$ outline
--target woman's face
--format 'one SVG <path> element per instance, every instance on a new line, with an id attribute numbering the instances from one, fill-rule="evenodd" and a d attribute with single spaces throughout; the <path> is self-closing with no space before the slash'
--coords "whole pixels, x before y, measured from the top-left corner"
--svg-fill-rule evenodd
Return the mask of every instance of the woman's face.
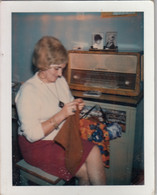
<path id="1" fill-rule="evenodd" d="M 57 78 L 62 76 L 63 69 L 65 68 L 66 64 L 62 64 L 58 65 L 50 65 L 50 68 L 49 69 L 44 71 L 46 78 L 46 82 L 51 83 L 49 82 L 54 82 L 58 79 Z"/>
<path id="2" fill-rule="evenodd" d="M 100 38 L 99 40 L 94 41 L 96 42 L 96 44 L 100 44 L 101 42 Z"/>

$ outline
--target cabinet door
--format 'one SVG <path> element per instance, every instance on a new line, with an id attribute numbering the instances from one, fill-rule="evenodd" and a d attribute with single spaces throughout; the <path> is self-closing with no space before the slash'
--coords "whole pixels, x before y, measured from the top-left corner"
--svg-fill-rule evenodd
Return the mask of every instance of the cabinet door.
<path id="1" fill-rule="evenodd" d="M 116 142 L 115 140 L 111 140 L 113 141 L 110 141 L 110 167 L 105 169 L 106 173 L 107 184 L 110 185 L 121 185 L 129 184 L 130 180 L 130 161 L 128 165 L 127 155 L 128 153 L 126 146 L 126 144 L 122 142 Z"/>
<path id="2" fill-rule="evenodd" d="M 131 184 L 131 178 L 133 159 L 134 142 L 135 124 L 136 108 L 112 104 L 101 103 L 97 102 L 86 101 L 86 105 L 91 105 L 91 106 L 95 105 L 99 105 L 106 110 L 109 109 L 109 110 L 118 111 L 122 111 L 126 113 L 126 128 L 125 132 L 122 133 L 122 136 L 110 141 L 110 166 L 109 168 L 105 168 L 107 180 L 107 185 L 127 185 Z"/>

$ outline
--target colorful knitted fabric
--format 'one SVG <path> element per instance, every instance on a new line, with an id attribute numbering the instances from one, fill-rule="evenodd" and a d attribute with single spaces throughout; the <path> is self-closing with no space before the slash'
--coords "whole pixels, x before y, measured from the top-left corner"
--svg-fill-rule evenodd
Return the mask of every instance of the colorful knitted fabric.
<path id="1" fill-rule="evenodd" d="M 104 161 L 104 166 L 108 168 L 109 166 L 109 132 L 105 130 L 106 126 L 105 124 L 99 122 L 93 121 L 89 119 L 84 119 L 84 118 L 80 120 L 80 128 L 81 138 L 87 140 L 91 141 L 92 142 L 98 146 L 101 152 L 103 163 Z"/>

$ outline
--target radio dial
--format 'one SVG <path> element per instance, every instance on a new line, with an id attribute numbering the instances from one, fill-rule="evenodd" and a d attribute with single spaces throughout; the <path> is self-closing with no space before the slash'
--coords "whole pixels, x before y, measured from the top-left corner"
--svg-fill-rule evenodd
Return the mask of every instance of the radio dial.
<path id="1" fill-rule="evenodd" d="M 77 75 L 75 75 L 72 77 L 76 80 L 80 79 L 81 78 Z"/>
<path id="2" fill-rule="evenodd" d="M 125 85 L 129 85 L 130 83 L 130 81 L 125 81 Z"/>

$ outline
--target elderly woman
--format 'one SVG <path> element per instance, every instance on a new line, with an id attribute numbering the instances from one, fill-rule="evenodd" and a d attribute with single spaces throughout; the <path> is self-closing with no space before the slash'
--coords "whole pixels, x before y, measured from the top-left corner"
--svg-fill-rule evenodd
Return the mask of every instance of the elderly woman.
<path id="1" fill-rule="evenodd" d="M 39 40 L 35 47 L 33 57 L 33 62 L 38 70 L 33 77 L 26 81 L 21 87 L 16 97 L 16 103 L 20 126 L 18 131 L 19 137 L 19 145 L 24 159 L 29 163 L 51 174 L 55 175 L 68 181 L 74 176 L 67 169 L 65 162 L 65 149 L 54 141 L 55 136 L 59 133 L 61 128 L 68 117 L 74 115 L 77 108 L 80 110 L 83 108 L 84 104 L 83 100 L 79 98 L 75 100 L 70 91 L 67 83 L 65 79 L 62 75 L 63 69 L 65 68 L 68 61 L 68 54 L 66 50 L 59 40 L 50 36 L 46 36 Z M 87 141 L 82 140 L 83 150 L 82 160 L 76 170 L 75 177 L 77 177 L 80 185 L 105 185 L 105 174 L 100 152 L 98 147 Z"/>

